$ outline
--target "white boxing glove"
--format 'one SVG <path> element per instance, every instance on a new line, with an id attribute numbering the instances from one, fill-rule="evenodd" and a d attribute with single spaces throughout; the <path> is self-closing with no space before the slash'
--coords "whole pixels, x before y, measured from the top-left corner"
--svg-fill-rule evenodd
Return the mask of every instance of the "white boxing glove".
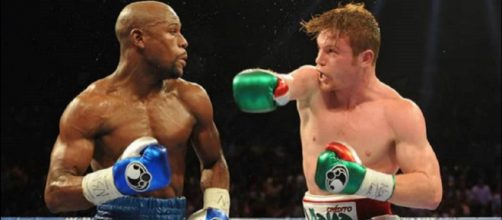
<path id="1" fill-rule="evenodd" d="M 229 218 L 230 202 L 230 198 L 228 190 L 219 188 L 209 188 L 204 191 L 203 205 L 204 204 L 202 209 L 192 214 L 187 220 L 228 220 Z"/>

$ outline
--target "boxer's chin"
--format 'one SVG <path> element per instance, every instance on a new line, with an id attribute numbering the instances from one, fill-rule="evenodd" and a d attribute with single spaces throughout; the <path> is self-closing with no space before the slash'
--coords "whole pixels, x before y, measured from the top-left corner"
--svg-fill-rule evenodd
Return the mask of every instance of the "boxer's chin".
<path id="1" fill-rule="evenodd" d="M 174 66 L 173 70 L 174 74 L 173 75 L 177 78 L 178 78 L 182 77 L 184 73 L 184 69 L 186 64 L 180 64 L 176 63 Z"/>
<path id="2" fill-rule="evenodd" d="M 183 73 L 183 68 L 177 67 L 175 67 L 169 70 L 164 73 L 164 78 L 167 79 L 176 79 L 182 77 L 184 72 Z"/>
<path id="3" fill-rule="evenodd" d="M 320 90 L 323 92 L 329 92 L 333 90 L 330 86 L 323 84 L 320 85 Z"/>
<path id="4" fill-rule="evenodd" d="M 320 90 L 324 92 L 329 92 L 334 90 L 334 87 L 331 82 L 321 81 L 319 83 Z"/>
<path id="5" fill-rule="evenodd" d="M 176 68 L 173 74 L 174 79 L 175 78 L 179 78 L 182 77 L 184 72 L 183 68 Z"/>

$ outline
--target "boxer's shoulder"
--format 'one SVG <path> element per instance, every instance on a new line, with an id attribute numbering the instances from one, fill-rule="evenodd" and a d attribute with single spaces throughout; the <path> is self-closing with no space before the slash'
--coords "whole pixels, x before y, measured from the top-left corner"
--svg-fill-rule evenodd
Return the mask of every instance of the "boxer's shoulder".
<path id="1" fill-rule="evenodd" d="M 182 79 L 177 79 L 173 81 L 176 93 L 176 94 L 180 100 L 190 112 L 191 112 L 197 117 L 203 117 L 208 113 L 210 113 L 209 117 L 212 117 L 212 105 L 208 94 L 204 88 L 199 84 Z"/>
<path id="2" fill-rule="evenodd" d="M 205 90 L 200 84 L 183 79 L 179 78 L 174 80 L 169 80 L 170 82 L 173 86 L 166 86 L 166 89 L 169 89 L 169 87 L 173 87 L 179 92 L 183 95 L 194 93 L 198 93 L 203 92 L 205 93 Z"/>
<path id="3" fill-rule="evenodd" d="M 205 101 L 203 100 L 209 99 L 208 95 L 205 89 L 200 85 L 196 83 L 192 82 L 182 79 L 176 79 L 174 83 L 175 89 L 177 93 L 181 100 L 187 103 L 191 103 L 201 101 Z"/>
<path id="4" fill-rule="evenodd" d="M 98 80 L 89 85 L 78 97 L 82 100 L 81 101 L 92 106 L 96 108 L 102 108 L 108 106 L 116 101 L 120 97 L 124 97 L 116 94 L 120 90 L 107 80 Z"/>
<path id="5" fill-rule="evenodd" d="M 402 114 L 414 114 L 418 112 L 416 111 L 420 111 L 420 109 L 416 103 L 409 99 L 400 97 L 398 98 L 385 99 L 380 102 L 384 105 L 386 112 L 392 114 L 392 115 L 401 113 Z"/>
<path id="6" fill-rule="evenodd" d="M 69 118 L 73 117 L 78 118 L 86 118 L 81 123 L 87 122 L 91 123 L 95 123 L 99 120 L 103 119 L 103 116 L 108 112 L 112 111 L 116 107 L 116 103 L 114 96 L 109 94 L 109 89 L 110 87 L 108 82 L 102 80 L 98 80 L 90 85 L 79 94 L 70 102 L 65 111 L 63 115 L 65 118 Z"/>
<path id="7" fill-rule="evenodd" d="M 92 83 L 86 88 L 77 96 L 81 101 L 85 101 L 89 102 L 94 103 L 94 102 L 99 103 L 108 99 L 113 98 L 114 93 L 118 91 L 118 87 L 114 86 L 109 79 L 105 78 L 106 79 L 100 79 Z"/>
<path id="8" fill-rule="evenodd" d="M 418 106 L 412 100 L 404 98 L 398 98 L 400 99 L 385 100 L 385 113 L 387 121 L 392 128 L 399 133 L 406 131 L 413 130 L 420 128 L 420 124 L 424 125 L 424 118 L 422 112 Z"/>

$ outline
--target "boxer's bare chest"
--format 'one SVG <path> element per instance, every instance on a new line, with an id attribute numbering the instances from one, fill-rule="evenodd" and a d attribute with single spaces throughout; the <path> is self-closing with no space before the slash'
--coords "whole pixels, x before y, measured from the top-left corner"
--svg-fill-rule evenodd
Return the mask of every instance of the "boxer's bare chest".
<path id="1" fill-rule="evenodd" d="M 164 93 L 141 100 L 120 97 L 111 99 L 108 110 L 104 116 L 102 128 L 103 133 L 98 140 L 101 144 L 96 147 L 97 158 L 101 157 L 106 158 L 118 158 L 125 148 L 135 139 L 142 136 L 150 136 L 154 137 L 172 153 L 179 151 L 184 152 L 195 122 L 195 118 L 190 111 L 176 93 Z"/>
<path id="2" fill-rule="evenodd" d="M 378 101 L 359 104 L 354 108 L 350 109 L 340 108 L 334 108 L 330 109 L 320 104 L 312 105 L 308 111 L 300 114 L 301 119 L 301 133 L 304 152 L 307 151 L 309 155 L 318 155 L 328 143 L 335 141 L 342 142 L 353 147 L 359 155 L 362 161 L 368 166 L 376 165 L 388 160 L 394 144 L 393 132 L 388 123 L 385 111 L 385 105 Z"/>
<path id="3" fill-rule="evenodd" d="M 394 151 L 393 134 L 391 129 L 387 123 L 385 109 L 381 103 L 367 103 L 352 109 L 335 108 L 331 109 L 315 103 L 308 108 L 299 109 L 301 121 L 300 129 L 302 145 L 303 165 L 303 169 L 309 192 L 316 194 L 326 194 L 316 186 L 314 180 L 317 158 L 319 154 L 323 151 L 328 143 L 336 141 L 345 143 L 355 149 L 365 166 L 381 171 L 390 172 L 396 168 Z"/>

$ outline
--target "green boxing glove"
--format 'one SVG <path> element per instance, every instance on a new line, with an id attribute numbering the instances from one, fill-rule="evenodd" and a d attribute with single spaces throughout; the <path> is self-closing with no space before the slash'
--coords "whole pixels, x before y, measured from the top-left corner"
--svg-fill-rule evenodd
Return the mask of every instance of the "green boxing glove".
<path id="1" fill-rule="evenodd" d="M 391 197 L 394 190 L 395 182 L 395 176 L 370 169 L 363 166 L 355 151 L 350 147 L 336 142 L 332 142 L 326 146 L 326 150 L 319 155 L 315 175 L 315 182 L 320 189 L 333 193 L 340 194 L 360 195 L 372 199 L 382 201 L 387 201 Z"/>
<path id="2" fill-rule="evenodd" d="M 257 113 L 269 112 L 275 110 L 279 106 L 285 105 L 289 100 L 288 86 L 285 81 L 278 77 L 270 71 L 261 69 L 250 69 L 239 72 L 233 79 L 233 96 L 239 108 L 244 112 Z"/>

